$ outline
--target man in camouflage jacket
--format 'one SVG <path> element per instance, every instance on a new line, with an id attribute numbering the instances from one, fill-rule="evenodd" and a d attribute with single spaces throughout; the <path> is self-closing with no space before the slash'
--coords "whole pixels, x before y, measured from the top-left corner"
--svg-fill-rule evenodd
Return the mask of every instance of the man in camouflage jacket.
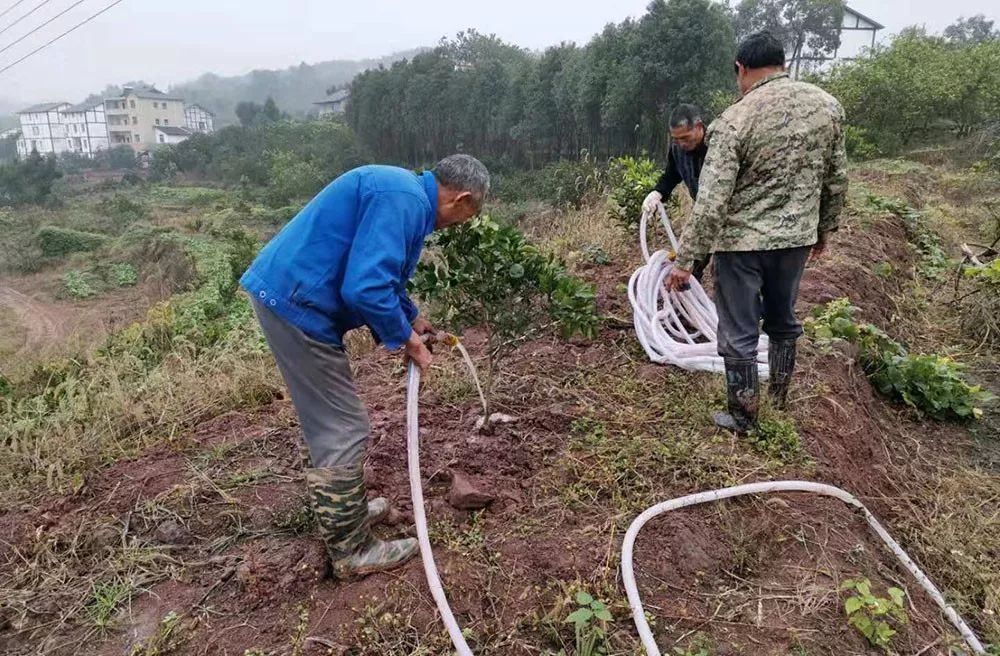
<path id="1" fill-rule="evenodd" d="M 769 337 L 770 395 L 775 406 L 784 407 L 794 365 L 796 341 L 803 331 L 794 311 L 800 280 L 809 255 L 820 256 L 832 231 L 836 230 L 847 190 L 846 159 L 843 131 L 844 113 L 839 101 L 816 86 L 788 79 L 782 43 L 766 32 L 753 35 L 740 45 L 735 66 L 742 97 L 708 128 L 709 147 L 701 178 L 701 187 L 691 219 L 682 234 L 681 243 L 668 283 L 674 289 L 685 289 L 695 261 L 715 252 L 715 299 L 719 315 L 718 351 L 725 361 L 729 412 L 714 416 L 718 425 L 744 433 L 756 425 L 758 386 L 756 359 L 760 319 L 763 315 L 763 329 Z"/>

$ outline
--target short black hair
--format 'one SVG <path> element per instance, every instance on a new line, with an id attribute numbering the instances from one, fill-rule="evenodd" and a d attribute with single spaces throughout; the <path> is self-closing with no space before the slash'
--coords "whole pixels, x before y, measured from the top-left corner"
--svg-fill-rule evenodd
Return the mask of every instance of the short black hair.
<path id="1" fill-rule="evenodd" d="M 697 106 L 690 104 L 680 104 L 672 112 L 669 119 L 669 126 L 671 129 L 685 127 L 694 127 L 696 123 L 703 120 L 703 116 L 701 111 Z"/>
<path id="2" fill-rule="evenodd" d="M 743 65 L 746 69 L 758 69 L 785 65 L 785 51 L 782 42 L 769 32 L 764 31 L 749 35 L 739 46 L 736 58 L 736 62 Z"/>

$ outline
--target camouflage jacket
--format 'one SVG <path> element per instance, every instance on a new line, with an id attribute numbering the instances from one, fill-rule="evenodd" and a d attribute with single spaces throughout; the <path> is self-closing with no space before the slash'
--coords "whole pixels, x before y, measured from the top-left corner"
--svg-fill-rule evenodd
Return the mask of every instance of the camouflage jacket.
<path id="1" fill-rule="evenodd" d="M 683 232 L 676 264 L 689 271 L 695 261 L 711 252 L 769 250 L 814 245 L 820 233 L 836 230 L 847 190 L 846 157 L 843 130 L 844 113 L 839 101 L 818 87 L 789 79 L 786 73 L 767 76 L 709 126 L 707 137 L 709 148 L 701 176 L 699 193 L 692 216 Z"/>

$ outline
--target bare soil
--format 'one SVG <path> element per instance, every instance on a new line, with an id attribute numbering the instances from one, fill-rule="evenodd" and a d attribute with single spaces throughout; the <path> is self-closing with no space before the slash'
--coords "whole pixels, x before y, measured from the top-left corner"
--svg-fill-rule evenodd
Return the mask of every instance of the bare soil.
<path id="1" fill-rule="evenodd" d="M 761 458 L 737 438 L 712 429 L 700 397 L 721 400 L 721 385 L 714 376 L 693 376 L 645 363 L 628 327 L 612 322 L 594 342 L 539 339 L 519 349 L 501 385 L 498 408 L 518 418 L 486 437 L 473 430 L 478 408 L 474 393 L 453 393 L 453 379 L 465 375 L 446 355 L 424 389 L 420 416 L 424 483 L 438 566 L 460 624 L 471 629 L 476 653 L 523 656 L 572 650 L 572 629 L 563 623 L 571 590 L 586 589 L 610 603 L 615 620 L 608 632 L 622 654 L 634 652 L 636 643 L 617 569 L 621 537 L 636 510 L 661 500 L 721 485 L 773 478 L 807 478 L 841 486 L 861 497 L 890 528 L 910 508 L 901 501 L 922 469 L 947 458 L 963 459 L 971 443 L 963 427 L 928 424 L 877 396 L 846 354 L 829 356 L 805 345 L 792 412 L 809 459 L 784 463 Z M 104 630 L 66 609 L 88 604 L 90 591 L 57 593 L 36 603 L 0 602 L 0 643 L 4 654 L 242 654 L 250 648 L 270 653 L 339 654 L 450 654 L 417 559 L 394 572 L 343 583 L 327 579 L 323 546 L 313 533 L 303 494 L 296 418 L 287 399 L 268 406 L 219 416 L 172 443 L 105 468 L 73 495 L 48 498 L 0 513 L 0 567 L 9 573 L 44 558 L 66 557 L 67 580 L 86 577 L 85 566 L 127 552 L 146 563 L 141 589 Z M 637 570 L 644 601 L 665 652 L 706 639 L 715 655 L 878 654 L 846 623 L 838 583 L 850 577 L 867 576 L 882 595 L 890 584 L 906 589 L 911 621 L 893 644 L 900 654 L 944 655 L 956 636 L 931 602 L 858 517 L 837 501 L 802 495 L 783 495 L 680 510 L 648 525 L 637 542 Z M 366 470 L 371 494 L 388 497 L 399 515 L 377 531 L 387 538 L 413 534 L 406 466 L 404 384 L 397 359 L 378 350 L 356 360 L 358 383 L 371 414 L 372 433 Z M 864 263 L 910 259 L 901 225 L 887 220 L 870 230 L 841 232 L 829 260 L 809 268 L 803 284 L 800 310 L 848 294 L 872 321 L 890 321 L 897 284 L 879 279 Z M 601 311 L 626 319 L 631 316 L 620 289 L 635 261 L 582 271 L 597 284 Z M 497 498 L 484 512 L 458 511 L 445 501 L 452 468 L 471 475 Z M 37 342 L 63 329 L 70 314 L 7 292 L 32 319 Z M 583 419 L 605 427 L 603 439 L 589 441 L 580 428 Z M 472 330 L 464 339 L 473 354 L 482 355 L 482 337 Z"/>

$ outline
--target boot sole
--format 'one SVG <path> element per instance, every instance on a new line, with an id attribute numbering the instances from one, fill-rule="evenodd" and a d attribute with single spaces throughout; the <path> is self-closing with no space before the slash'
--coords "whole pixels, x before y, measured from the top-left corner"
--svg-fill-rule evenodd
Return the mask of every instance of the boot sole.
<path id="1" fill-rule="evenodd" d="M 371 566 L 355 569 L 342 575 L 332 572 L 332 578 L 341 581 L 350 582 L 376 573 L 392 571 L 406 564 L 420 553 L 418 548 L 414 553 L 395 563 L 387 565 Z"/>

